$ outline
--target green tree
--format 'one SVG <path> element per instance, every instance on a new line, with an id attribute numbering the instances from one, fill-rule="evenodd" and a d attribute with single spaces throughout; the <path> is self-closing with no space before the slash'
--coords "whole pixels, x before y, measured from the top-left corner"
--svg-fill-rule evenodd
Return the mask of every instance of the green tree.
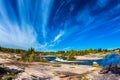
<path id="1" fill-rule="evenodd" d="M 33 51 L 31 55 L 30 53 L 29 61 L 31 62 L 35 61 L 35 53 Z"/>
<path id="2" fill-rule="evenodd" d="M 120 53 L 120 48 L 118 52 Z"/>
<path id="3" fill-rule="evenodd" d="M 102 49 L 100 48 L 98 48 L 98 52 L 102 52 Z"/>
<path id="4" fill-rule="evenodd" d="M 65 51 L 61 50 L 63 51 L 59 51 L 56 53 L 61 53 L 59 54 L 64 53 L 65 53 Z"/>
<path id="5" fill-rule="evenodd" d="M 1 52 L 2 48 L 0 45 L 0 50 Z"/>
<path id="6" fill-rule="evenodd" d="M 31 54 L 33 52 L 35 52 L 34 48 L 30 48 L 29 50 L 28 48 L 28 52 Z"/>

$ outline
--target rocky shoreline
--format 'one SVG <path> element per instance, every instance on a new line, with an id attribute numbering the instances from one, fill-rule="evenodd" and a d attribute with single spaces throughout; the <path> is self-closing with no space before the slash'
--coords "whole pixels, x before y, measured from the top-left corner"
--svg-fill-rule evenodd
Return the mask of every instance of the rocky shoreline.
<path id="1" fill-rule="evenodd" d="M 2 53 L 0 53 L 0 55 L 5 56 L 7 57 L 3 58 L 5 57 L 0 57 L 0 65 L 1 63 L 0 70 L 0 80 L 85 80 L 83 79 L 88 80 L 100 80 L 98 79 L 106 80 L 119 80 L 120 78 L 120 77 L 118 74 L 110 73 L 116 69 L 116 68 L 111 67 L 111 69 L 107 68 L 103 69 L 101 67 L 95 67 L 87 65 L 83 65 L 69 64 L 56 63 L 56 64 L 51 63 L 37 62 L 33 62 L 29 63 L 17 61 L 14 57 L 13 59 L 13 55 Z M 102 69 L 103 71 L 103 72 L 107 70 L 109 70 L 108 73 L 100 74 L 99 72 L 101 71 L 102 73 Z M 9 79 L 4 79 L 7 77 Z M 108 78 L 112 77 L 111 78 L 111 79 Z M 8 57 L 9 55 L 9 59 Z M 114 76 L 114 79 L 113 78 Z"/>

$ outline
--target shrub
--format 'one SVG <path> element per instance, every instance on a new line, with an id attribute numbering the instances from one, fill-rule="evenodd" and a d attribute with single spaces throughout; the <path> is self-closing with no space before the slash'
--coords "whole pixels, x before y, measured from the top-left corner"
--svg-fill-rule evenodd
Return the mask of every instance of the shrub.
<path id="1" fill-rule="evenodd" d="M 66 57 L 68 58 L 66 59 L 71 60 L 75 60 L 75 57 L 71 55 Z"/>

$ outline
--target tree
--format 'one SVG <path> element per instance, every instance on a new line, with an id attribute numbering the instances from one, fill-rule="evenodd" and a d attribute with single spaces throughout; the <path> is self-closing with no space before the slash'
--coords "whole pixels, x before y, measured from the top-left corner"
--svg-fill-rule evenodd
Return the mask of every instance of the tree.
<path id="1" fill-rule="evenodd" d="M 29 61 L 31 62 L 35 61 L 35 53 L 33 51 L 31 55 L 30 53 Z"/>
<path id="2" fill-rule="evenodd" d="M 120 48 L 118 52 L 120 53 Z"/>
<path id="3" fill-rule="evenodd" d="M 35 52 L 34 48 L 31 48 L 29 49 L 28 50 L 29 53 Z"/>
<path id="4" fill-rule="evenodd" d="M 104 48 L 104 52 L 107 52 L 109 50 L 105 49 Z"/>
<path id="5" fill-rule="evenodd" d="M 103 50 L 100 48 L 99 47 L 98 52 L 101 52 Z"/>
<path id="6" fill-rule="evenodd" d="M 0 52 L 2 48 L 0 45 Z"/>
<path id="7" fill-rule="evenodd" d="M 65 53 L 65 51 L 61 50 L 63 51 L 59 51 L 56 53 Z"/>

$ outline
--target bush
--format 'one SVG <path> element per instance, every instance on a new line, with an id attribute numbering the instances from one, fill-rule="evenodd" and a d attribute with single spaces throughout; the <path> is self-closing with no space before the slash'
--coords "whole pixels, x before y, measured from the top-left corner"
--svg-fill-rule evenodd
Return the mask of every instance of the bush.
<path id="1" fill-rule="evenodd" d="M 71 55 L 66 57 L 68 58 L 66 59 L 71 60 L 75 60 L 75 57 Z"/>

